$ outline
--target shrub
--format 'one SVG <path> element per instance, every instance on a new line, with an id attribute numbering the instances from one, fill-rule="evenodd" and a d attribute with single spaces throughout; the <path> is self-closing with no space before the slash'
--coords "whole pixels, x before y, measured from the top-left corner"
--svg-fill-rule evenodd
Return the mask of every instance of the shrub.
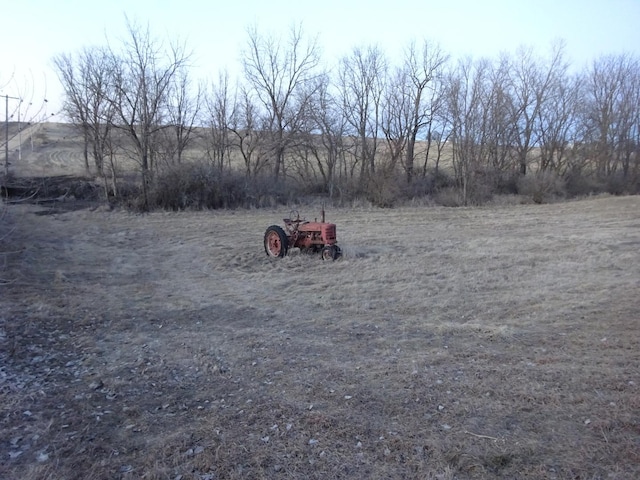
<path id="1" fill-rule="evenodd" d="M 434 196 L 436 203 L 442 206 L 449 207 L 459 207 L 463 205 L 463 200 L 461 192 L 457 187 L 450 187 L 439 190 Z"/>
<path id="2" fill-rule="evenodd" d="M 245 198 L 243 186 L 236 175 L 225 174 L 214 167 L 204 164 L 183 164 L 159 173 L 155 178 L 149 193 L 150 208 L 160 208 L 169 210 L 233 208 L 243 203 Z"/>
<path id="3" fill-rule="evenodd" d="M 403 197 L 406 199 L 412 199 L 421 198 L 432 194 L 436 191 L 434 177 L 430 175 L 425 175 L 427 176 L 414 177 L 411 183 L 405 186 L 403 193 Z"/>
<path id="4" fill-rule="evenodd" d="M 495 180 L 495 190 L 494 190 L 497 195 L 515 195 L 519 193 L 518 182 L 520 177 L 518 173 L 512 172 L 501 172 L 496 175 Z"/>
<path id="5" fill-rule="evenodd" d="M 404 192 L 407 199 L 413 199 L 427 196 L 431 196 L 444 189 L 449 189 L 455 186 L 455 180 L 443 170 L 439 170 L 429 169 L 424 176 L 417 176 L 412 179 L 412 183 L 405 188 Z"/>
<path id="6" fill-rule="evenodd" d="M 367 174 L 366 178 L 362 184 L 362 195 L 375 206 L 384 208 L 393 207 L 400 197 L 402 193 L 401 182 L 395 171 L 388 169 L 381 168 L 375 172 Z"/>
<path id="7" fill-rule="evenodd" d="M 474 205 L 476 206 L 483 205 L 492 200 L 494 192 L 494 179 L 492 175 L 477 175 L 471 179 L 467 186 L 467 205 Z"/>
<path id="8" fill-rule="evenodd" d="M 217 167 L 207 164 L 182 164 L 158 173 L 155 177 L 149 191 L 149 208 L 159 208 L 169 210 L 200 209 L 220 209 L 227 208 L 272 206 L 294 202 L 302 192 L 298 187 L 284 180 L 276 182 L 269 175 L 247 178 L 244 173 L 236 171 L 222 171 Z"/>
<path id="9" fill-rule="evenodd" d="M 585 175 L 577 171 L 570 171 L 565 177 L 565 187 L 567 196 L 574 197 L 598 194 L 605 191 L 605 188 L 602 182 L 598 180 L 594 177 Z"/>
<path id="10" fill-rule="evenodd" d="M 633 194 L 637 193 L 638 185 L 630 175 L 625 177 L 621 170 L 610 175 L 606 180 L 606 192 L 615 195 Z"/>
<path id="11" fill-rule="evenodd" d="M 566 188 L 565 181 L 553 171 L 541 171 L 531 175 L 520 176 L 517 181 L 517 185 L 518 193 L 525 196 L 530 196 L 535 203 L 547 203 L 557 198 L 566 196 Z"/>
<path id="12" fill-rule="evenodd" d="M 428 176 L 433 179 L 433 184 L 434 192 L 438 191 L 442 189 L 446 189 L 454 187 L 456 183 L 454 178 L 448 173 L 441 169 L 429 171 Z"/>

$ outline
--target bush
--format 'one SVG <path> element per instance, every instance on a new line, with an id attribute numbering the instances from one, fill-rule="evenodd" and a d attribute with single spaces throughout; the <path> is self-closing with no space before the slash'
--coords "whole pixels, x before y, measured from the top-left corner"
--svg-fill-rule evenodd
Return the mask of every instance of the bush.
<path id="1" fill-rule="evenodd" d="M 625 177 L 621 170 L 610 175 L 606 180 L 606 192 L 615 195 L 637 194 L 638 190 L 638 185 L 631 176 Z"/>
<path id="2" fill-rule="evenodd" d="M 467 205 L 471 205 L 478 206 L 486 204 L 492 200 L 494 192 L 494 179 L 492 175 L 483 175 L 473 177 L 467 186 Z"/>
<path id="3" fill-rule="evenodd" d="M 440 191 L 452 189 L 455 185 L 454 181 L 446 172 L 430 170 L 425 176 L 414 176 L 411 183 L 407 184 L 405 175 L 395 171 L 380 169 L 373 174 L 369 174 L 366 180 L 358 189 L 351 185 L 352 195 L 361 195 L 374 206 L 386 208 L 395 206 L 407 200 L 415 201 L 417 199 L 436 195 Z"/>
<path id="4" fill-rule="evenodd" d="M 469 180 L 465 199 L 462 191 L 453 178 L 443 171 L 430 171 L 424 176 L 415 176 L 411 184 L 407 184 L 405 175 L 397 171 L 381 168 L 373 174 L 368 174 L 362 182 L 358 177 L 338 178 L 332 185 L 332 195 L 328 194 L 324 185 L 316 183 L 295 183 L 292 179 L 275 181 L 271 175 L 247 178 L 242 171 L 222 171 L 209 164 L 189 164 L 176 166 L 157 173 L 148 191 L 148 208 L 159 208 L 169 210 L 273 207 L 280 205 L 317 201 L 319 197 L 336 205 L 345 205 L 361 202 L 377 207 L 388 208 L 406 203 L 427 200 L 429 204 L 437 204 L 452 207 L 467 205 L 484 205 L 494 201 L 494 195 L 508 195 L 510 202 L 525 203 L 547 203 L 566 196 L 587 195 L 609 191 L 614 194 L 627 193 L 638 186 L 628 180 L 623 182 L 621 177 L 611 177 L 604 181 L 597 181 L 592 177 L 586 177 L 575 171 L 563 178 L 549 171 L 523 176 L 509 172 L 500 172 L 488 169 L 475 171 Z M 131 208 L 144 208 L 140 183 L 136 180 L 129 183 L 121 182 L 119 189 L 121 201 Z"/>
<path id="5" fill-rule="evenodd" d="M 517 187 L 519 195 L 530 196 L 535 203 L 547 203 L 552 201 L 559 197 L 566 197 L 566 188 L 565 181 L 554 172 L 550 171 L 542 171 L 537 173 L 519 177 L 517 181 Z"/>
<path id="6" fill-rule="evenodd" d="M 595 177 L 584 175 L 579 172 L 570 172 L 565 177 L 565 186 L 568 197 L 575 197 L 584 196 L 597 194 L 605 191 L 605 187 L 602 182 L 597 180 Z"/>
<path id="7" fill-rule="evenodd" d="M 449 187 L 441 190 L 434 194 L 434 196 L 436 203 L 442 206 L 449 207 L 458 207 L 463 206 L 463 200 L 460 188 L 454 187 Z"/>
<path id="8" fill-rule="evenodd" d="M 160 208 L 168 210 L 199 209 L 213 209 L 237 207 L 239 203 L 243 203 L 244 197 L 243 193 L 244 187 L 235 176 L 224 174 L 210 165 L 198 164 L 183 164 L 157 174 L 149 192 L 149 203 L 151 208 Z"/>
<path id="9" fill-rule="evenodd" d="M 159 208 L 169 210 L 202 209 L 246 208 L 253 207 L 273 206 L 292 202 L 301 194 L 300 189 L 286 181 L 274 182 L 273 178 L 269 176 L 247 178 L 242 172 L 234 171 L 220 171 L 217 167 L 207 164 L 182 164 L 158 173 L 155 178 L 149 190 L 149 208 Z"/>
<path id="10" fill-rule="evenodd" d="M 400 197 L 402 192 L 400 182 L 396 173 L 392 171 L 388 171 L 384 169 L 381 169 L 368 175 L 364 184 L 364 196 L 375 206 L 386 208 L 393 207 Z"/>
<path id="11" fill-rule="evenodd" d="M 604 193 L 608 193 L 614 195 L 619 195 L 636 194 L 640 193 L 640 184 L 637 178 L 630 175 L 626 176 L 620 171 L 614 172 L 607 176 L 598 176 L 594 174 L 585 174 L 578 170 L 574 170 L 567 173 L 565 177 L 566 189 L 568 196 L 573 197 L 593 195 Z"/>
<path id="12" fill-rule="evenodd" d="M 444 189 L 448 189 L 455 186 L 455 182 L 445 171 L 431 169 L 426 172 L 426 175 L 413 177 L 411 184 L 407 185 L 403 191 L 406 199 L 414 199 L 434 195 L 438 192 Z"/>
<path id="13" fill-rule="evenodd" d="M 520 176 L 518 173 L 510 172 L 501 172 L 496 175 L 495 186 L 495 194 L 500 195 L 516 195 L 519 193 L 518 182 Z"/>

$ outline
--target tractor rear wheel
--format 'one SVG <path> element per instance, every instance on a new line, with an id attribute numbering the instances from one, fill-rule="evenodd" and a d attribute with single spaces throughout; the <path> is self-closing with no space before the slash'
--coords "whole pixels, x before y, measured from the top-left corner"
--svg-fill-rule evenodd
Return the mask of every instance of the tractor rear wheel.
<path id="1" fill-rule="evenodd" d="M 321 256 L 322 260 L 335 260 L 338 258 L 339 254 L 339 249 L 334 245 L 329 245 L 331 246 L 326 246 L 322 249 Z"/>
<path id="2" fill-rule="evenodd" d="M 288 238 L 282 228 L 276 225 L 268 227 L 264 236 L 264 248 L 267 255 L 271 257 L 283 257 L 287 254 L 288 248 Z"/>

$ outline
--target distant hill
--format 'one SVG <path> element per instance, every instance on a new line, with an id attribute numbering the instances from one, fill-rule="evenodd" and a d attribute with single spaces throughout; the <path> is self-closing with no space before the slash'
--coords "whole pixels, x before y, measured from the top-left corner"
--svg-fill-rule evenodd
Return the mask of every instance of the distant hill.
<path id="1" fill-rule="evenodd" d="M 83 140 L 76 126 L 66 123 L 58 123 L 46 122 L 34 124 L 21 124 L 18 129 L 18 122 L 10 123 L 9 158 L 9 172 L 15 176 L 26 177 L 36 176 L 79 175 L 85 174 L 83 155 Z M 4 171 L 5 161 L 5 152 L 3 147 L 1 163 Z"/>

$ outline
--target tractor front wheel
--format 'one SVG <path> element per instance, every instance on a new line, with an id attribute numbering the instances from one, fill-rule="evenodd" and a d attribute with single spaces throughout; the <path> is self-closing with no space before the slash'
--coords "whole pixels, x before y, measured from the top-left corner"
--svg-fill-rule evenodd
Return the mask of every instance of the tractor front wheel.
<path id="1" fill-rule="evenodd" d="M 321 256 L 322 260 L 335 260 L 339 257 L 340 253 L 338 247 L 334 245 L 329 245 L 331 246 L 326 246 L 322 249 Z"/>
<path id="2" fill-rule="evenodd" d="M 288 248 L 288 238 L 282 228 L 276 225 L 271 225 L 266 231 L 264 237 L 264 248 L 267 255 L 271 257 L 283 257 L 287 254 Z"/>

